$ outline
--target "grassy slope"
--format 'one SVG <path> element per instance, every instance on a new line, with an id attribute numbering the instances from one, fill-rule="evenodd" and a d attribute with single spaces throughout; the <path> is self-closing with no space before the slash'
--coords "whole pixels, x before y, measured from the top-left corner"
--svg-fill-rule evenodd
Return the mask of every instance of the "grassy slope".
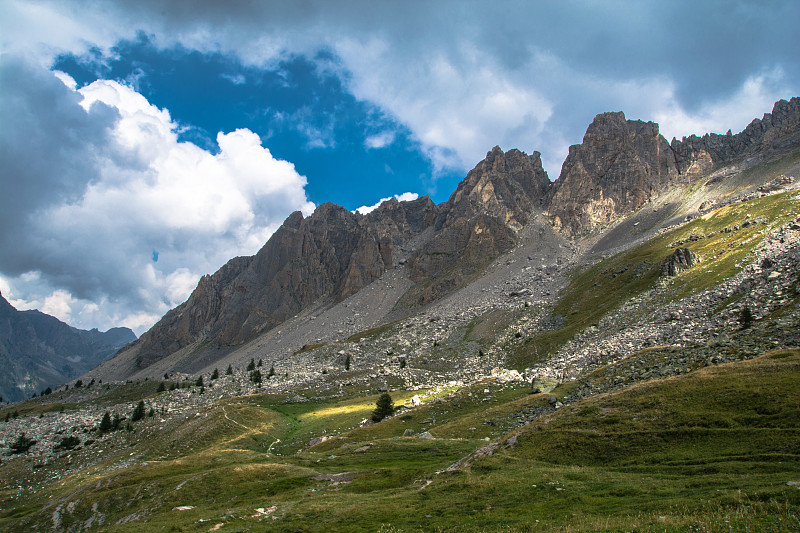
<path id="1" fill-rule="evenodd" d="M 409 414 L 349 432 L 295 455 L 293 447 L 319 432 L 322 425 L 332 430 L 355 424 L 370 411 L 375 397 L 287 405 L 265 396 L 246 397 L 213 412 L 202 427 L 204 438 L 197 440 L 198 425 L 173 433 L 172 449 L 191 442 L 179 457 L 165 458 L 163 446 L 154 439 L 143 444 L 144 460 L 119 470 L 97 467 L 52 484 L 49 489 L 11 508 L 4 501 L 0 529 L 20 532 L 38 523 L 48 529 L 58 505 L 64 526 L 91 519 L 93 506 L 106 515 L 103 531 L 206 531 L 220 523 L 219 531 L 318 531 L 323 527 L 329 531 L 426 530 L 461 531 L 497 530 L 563 530 L 630 530 L 635 524 L 644 530 L 670 531 L 703 526 L 716 530 L 728 521 L 757 530 L 786 531 L 800 526 L 796 510 L 800 504 L 800 491 L 785 484 L 800 477 L 800 350 L 771 353 L 753 360 L 702 369 L 682 377 L 645 383 L 628 389 L 583 400 L 498 440 L 516 436 L 516 445 L 500 447 L 492 456 L 474 458 L 463 471 L 437 473 L 486 443 L 481 436 L 499 436 L 501 430 L 481 424 L 494 412 L 501 418 L 525 405 L 543 401 L 545 395 L 528 395 L 518 388 L 486 383 L 458 391 Z M 282 456 L 266 454 L 263 443 L 283 437 L 287 445 Z M 437 439 L 399 437 L 406 427 L 428 428 Z M 273 508 L 270 518 L 254 510 Z M 183 505 L 196 507 L 185 511 L 172 510 Z M 71 513 L 66 511 L 67 502 L 76 502 Z"/>
<path id="2" fill-rule="evenodd" d="M 795 191 L 726 206 L 629 250 L 606 259 L 574 275 L 568 287 L 563 290 L 552 314 L 565 320 L 563 326 L 528 339 L 522 346 L 512 346 L 509 362 L 512 367 L 521 369 L 546 357 L 577 333 L 594 324 L 635 296 L 654 287 L 660 277 L 660 267 L 665 258 L 673 252 L 675 242 L 699 254 L 702 263 L 693 269 L 694 275 L 678 277 L 673 283 L 669 298 L 674 300 L 705 290 L 734 275 L 747 263 L 764 234 L 800 214 L 800 207 Z"/>

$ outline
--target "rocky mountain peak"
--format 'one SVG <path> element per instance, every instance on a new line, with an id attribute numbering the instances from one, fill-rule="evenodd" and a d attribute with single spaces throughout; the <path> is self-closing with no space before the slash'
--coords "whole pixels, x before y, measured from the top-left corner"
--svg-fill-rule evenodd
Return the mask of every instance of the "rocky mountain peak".
<path id="1" fill-rule="evenodd" d="M 571 146 L 559 178 L 554 184 L 548 197 L 548 211 L 555 225 L 572 234 L 609 222 L 621 214 L 630 212 L 637 209 L 675 183 L 680 177 L 672 151 L 666 141 L 659 133 L 658 125 L 651 122 L 627 120 L 622 112 L 598 114 L 587 130 L 582 144 Z"/>

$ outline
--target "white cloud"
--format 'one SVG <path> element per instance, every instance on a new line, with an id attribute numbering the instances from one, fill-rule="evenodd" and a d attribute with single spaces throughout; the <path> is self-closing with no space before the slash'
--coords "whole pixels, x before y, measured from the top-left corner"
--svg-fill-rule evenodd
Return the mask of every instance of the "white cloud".
<path id="1" fill-rule="evenodd" d="M 107 136 L 77 149 L 82 155 L 71 162 L 79 167 L 91 165 L 91 179 L 73 184 L 76 193 L 67 202 L 59 198 L 29 208 L 16 216 L 24 218 L 23 239 L 5 239 L 0 255 L 15 257 L 20 264 L 13 265 L 21 273 L 4 281 L 14 289 L 12 295 L 29 294 L 24 299 L 17 297 L 16 303 L 27 309 L 34 305 L 76 326 L 134 324 L 139 333 L 168 309 L 185 300 L 202 274 L 213 272 L 233 256 L 254 254 L 292 211 L 300 210 L 308 216 L 315 208 L 305 195 L 306 178 L 298 174 L 291 163 L 275 159 L 256 134 L 246 129 L 217 134 L 219 153 L 213 155 L 191 143 L 177 141 L 176 126 L 166 109 L 158 109 L 130 87 L 106 80 L 95 82 L 75 92 L 78 98 L 72 101 L 69 88 L 60 106 L 73 105 L 86 116 L 110 109 L 115 115 Z M 33 145 L 24 149 L 47 158 L 44 147 Z M 7 109 L 11 127 L 18 126 L 13 109 Z M 25 154 L 4 153 L 3 158 L 18 158 Z M 53 172 L 51 165 L 43 165 L 39 172 Z M 159 250 L 158 262 L 153 262 L 153 250 Z"/>
<path id="2" fill-rule="evenodd" d="M 384 202 L 393 199 L 390 197 L 380 199 L 375 205 L 369 206 L 362 206 L 353 211 L 365 215 L 375 210 Z M 412 201 L 418 199 L 419 195 L 416 193 L 408 192 L 397 195 L 393 197 L 399 201 Z"/>
<path id="3" fill-rule="evenodd" d="M 396 132 L 392 131 L 386 131 L 370 136 L 366 138 L 364 143 L 367 148 L 374 149 L 378 149 L 383 148 L 392 144 L 396 137 Z"/>

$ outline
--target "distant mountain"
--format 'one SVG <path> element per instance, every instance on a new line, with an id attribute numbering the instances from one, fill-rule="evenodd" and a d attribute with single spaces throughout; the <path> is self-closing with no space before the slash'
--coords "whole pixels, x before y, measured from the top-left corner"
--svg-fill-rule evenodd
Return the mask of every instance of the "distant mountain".
<path id="1" fill-rule="evenodd" d="M 18 401 L 39 393 L 49 387 L 54 388 L 81 375 L 96 365 L 109 358 L 121 348 L 137 338 L 129 328 L 113 328 L 104 333 L 95 329 L 88 331 L 74 328 L 53 317 L 36 310 L 28 311 L 17 311 L 0 293 L 0 364 L 4 370 L 0 375 L 0 394 L 4 401 Z"/>
<path id="2" fill-rule="evenodd" d="M 185 368 L 201 368 L 299 314 L 333 307 L 395 269 L 407 288 L 390 313 L 374 318 L 378 323 L 405 317 L 473 282 L 495 258 L 513 249 L 536 226 L 539 237 L 556 234 L 552 241 L 559 250 L 574 247 L 573 243 L 638 211 L 677 188 L 692 183 L 724 167 L 800 148 L 800 97 L 778 101 L 771 112 L 754 121 L 739 134 L 709 134 L 667 142 L 656 123 L 627 120 L 622 112 L 599 114 L 587 129 L 582 144 L 571 147 L 558 179 L 552 183 L 542 167 L 540 154 L 494 148 L 460 183 L 447 202 L 435 206 L 427 196 L 412 202 L 389 201 L 365 216 L 328 203 L 319 206 L 309 218 L 294 212 L 255 256 L 234 258 L 213 275 L 203 277 L 188 300 L 168 313 L 157 324 L 100 370 L 107 379 L 126 379 L 179 351 L 182 357 L 195 357 L 197 364 Z M 626 244 L 630 231 L 618 235 L 620 244 Z"/>

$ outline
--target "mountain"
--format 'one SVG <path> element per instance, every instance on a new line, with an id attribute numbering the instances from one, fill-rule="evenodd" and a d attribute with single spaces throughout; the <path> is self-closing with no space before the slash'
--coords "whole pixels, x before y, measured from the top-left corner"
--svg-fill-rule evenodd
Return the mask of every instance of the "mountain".
<path id="1" fill-rule="evenodd" d="M 667 203 L 663 200 L 675 189 L 689 185 L 721 168 L 739 171 L 800 146 L 800 98 L 777 102 L 772 111 L 737 134 L 693 136 L 668 143 L 655 123 L 627 120 L 622 112 L 599 114 L 589 126 L 581 144 L 571 147 L 558 179 L 551 183 L 541 164 L 540 154 L 494 148 L 467 175 L 447 201 L 435 206 L 427 196 L 411 202 L 389 201 L 365 216 L 328 203 L 319 206 L 309 218 L 293 212 L 255 256 L 234 258 L 214 274 L 203 277 L 188 300 L 165 315 L 157 324 L 98 371 L 107 379 L 152 376 L 171 370 L 195 372 L 298 316 L 329 311 L 385 276 L 395 276 L 404 289 L 392 297 L 391 307 L 360 321 L 373 326 L 413 314 L 475 281 L 495 258 L 519 246 L 536 225 L 540 240 L 558 249 L 576 248 L 574 243 L 615 226 L 606 236 L 606 247 L 626 242 L 632 228 L 623 229 L 625 220 L 646 208 L 661 205 L 662 211 L 654 214 L 638 229 L 656 230 L 699 208 L 695 205 Z M 704 206 L 733 194 L 741 185 L 711 191 Z M 319 340 L 307 336 L 286 342 L 313 343 Z M 170 356 L 175 361 L 153 367 Z"/>
<path id="2" fill-rule="evenodd" d="M 36 310 L 28 311 L 17 311 L 0 293 L 0 362 L 5 370 L 0 378 L 0 396 L 6 401 L 17 401 L 39 393 L 49 387 L 54 388 L 83 374 L 96 365 L 110 357 L 122 347 L 136 339 L 135 335 L 129 328 L 113 328 L 103 333 L 95 329 L 87 331 L 74 328 L 53 317 Z"/>

